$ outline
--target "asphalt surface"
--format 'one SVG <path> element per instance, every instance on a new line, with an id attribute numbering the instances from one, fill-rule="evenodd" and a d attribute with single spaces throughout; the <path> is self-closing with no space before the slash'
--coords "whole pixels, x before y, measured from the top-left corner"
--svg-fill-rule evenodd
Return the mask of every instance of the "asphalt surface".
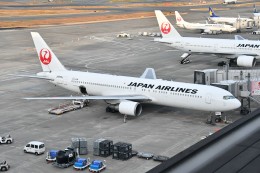
<path id="1" fill-rule="evenodd" d="M 59 116 L 48 114 L 47 109 L 63 103 L 58 101 L 27 101 L 21 98 L 27 97 L 48 96 L 61 96 L 78 95 L 42 80 L 21 78 L 9 74 L 34 74 L 42 70 L 30 35 L 32 31 L 39 32 L 63 64 L 69 69 L 140 77 L 147 66 L 155 69 L 158 78 L 193 83 L 193 71 L 214 68 L 218 68 L 217 63 L 223 60 L 215 56 L 191 55 L 191 64 L 179 65 L 179 58 L 183 53 L 163 44 L 153 42 L 153 37 L 138 36 L 138 32 L 159 32 L 156 18 L 125 20 L 121 21 L 74 25 L 52 26 L 29 29 L 11 30 L 0 30 L 0 57 L 0 93 L 1 97 L 0 104 L 1 111 L 0 116 L 0 135 L 11 134 L 15 140 L 12 145 L 0 145 L 0 160 L 6 160 L 11 166 L 10 172 L 73 172 L 73 168 L 61 169 L 55 168 L 50 164 L 46 164 L 45 159 L 46 155 L 37 156 L 23 153 L 23 146 L 34 139 L 45 143 L 47 149 L 63 149 L 71 144 L 70 139 L 74 137 L 86 137 L 88 141 L 89 154 L 81 157 L 89 157 L 93 159 L 105 159 L 108 166 L 105 172 L 126 172 L 141 173 L 147 171 L 160 163 L 150 160 L 144 160 L 134 157 L 127 161 L 121 161 L 115 160 L 110 157 L 104 158 L 93 156 L 93 141 L 99 138 L 107 138 L 116 142 L 120 141 L 132 143 L 135 150 L 150 152 L 171 157 L 184 149 L 201 140 L 201 137 L 227 125 L 222 123 L 215 126 L 204 124 L 210 113 L 183 109 L 144 104 L 142 116 L 134 118 L 130 116 L 127 123 L 123 123 L 123 116 L 117 113 L 113 114 L 105 112 L 106 103 L 102 101 L 93 101 L 88 107 Z M 229 34 L 214 36 L 206 36 L 199 33 L 178 29 L 183 36 L 234 38 L 234 34 Z M 240 118 L 239 110 L 224 113 L 234 121 Z M 186 15 L 187 21 L 201 18 L 201 12 L 190 12 L 192 15 Z M 116 35 L 123 31 L 131 34 L 133 39 L 116 38 Z M 258 39 L 248 32 L 240 34 L 249 39 Z M 233 10 L 229 14 L 235 14 L 238 12 Z"/>

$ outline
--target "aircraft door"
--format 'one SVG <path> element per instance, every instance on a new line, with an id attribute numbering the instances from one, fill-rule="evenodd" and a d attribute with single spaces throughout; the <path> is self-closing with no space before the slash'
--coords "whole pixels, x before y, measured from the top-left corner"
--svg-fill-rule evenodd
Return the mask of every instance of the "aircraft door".
<path id="1" fill-rule="evenodd" d="M 207 104 L 211 104 L 211 100 L 212 96 L 208 93 L 207 95 L 206 93 L 205 101 Z"/>
<path id="2" fill-rule="evenodd" d="M 61 75 L 57 76 L 56 77 L 55 81 L 57 85 L 62 85 L 64 83 L 63 79 L 64 81 L 63 76 L 59 76 Z"/>
<path id="3" fill-rule="evenodd" d="M 84 95 L 88 95 L 86 88 L 86 87 L 81 85 L 80 87 L 79 85 L 79 88 L 80 92 Z"/>

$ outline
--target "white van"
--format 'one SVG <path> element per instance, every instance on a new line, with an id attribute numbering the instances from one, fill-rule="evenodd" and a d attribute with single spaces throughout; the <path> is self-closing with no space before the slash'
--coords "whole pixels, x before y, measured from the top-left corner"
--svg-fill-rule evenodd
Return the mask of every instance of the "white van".
<path id="1" fill-rule="evenodd" d="M 24 148 L 24 152 L 27 153 L 34 153 L 36 155 L 43 154 L 45 151 L 45 146 L 43 142 L 33 141 L 31 142 L 29 142 Z"/>

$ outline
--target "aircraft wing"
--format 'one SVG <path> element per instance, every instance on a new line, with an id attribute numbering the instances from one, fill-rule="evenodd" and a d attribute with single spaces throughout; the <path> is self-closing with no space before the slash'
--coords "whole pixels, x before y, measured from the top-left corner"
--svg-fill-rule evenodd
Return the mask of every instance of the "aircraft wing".
<path id="1" fill-rule="evenodd" d="M 74 96 L 56 97 L 37 97 L 25 98 L 23 99 L 30 100 L 129 100 L 146 101 L 150 101 L 151 99 L 145 96 L 141 95 L 112 95 L 110 96 Z"/>

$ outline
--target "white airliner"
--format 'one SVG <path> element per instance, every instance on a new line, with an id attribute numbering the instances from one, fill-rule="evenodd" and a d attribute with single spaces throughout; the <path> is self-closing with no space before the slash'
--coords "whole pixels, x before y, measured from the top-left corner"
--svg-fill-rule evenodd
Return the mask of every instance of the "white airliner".
<path id="1" fill-rule="evenodd" d="M 254 20 L 249 18 L 241 18 L 240 16 L 238 17 L 221 17 L 217 15 L 216 14 L 210 6 L 209 8 L 209 15 L 210 15 L 208 19 L 211 21 L 215 22 L 216 23 L 223 23 L 232 24 L 232 25 L 240 21 L 241 22 L 254 22 Z"/>
<path id="2" fill-rule="evenodd" d="M 225 32 L 229 32 L 229 33 L 233 32 L 237 30 L 236 28 L 230 25 L 220 24 L 211 24 L 205 23 L 207 24 L 198 23 L 194 23 L 186 22 L 179 13 L 178 11 L 175 11 L 176 21 L 177 26 L 179 26 L 179 27 L 191 30 L 197 30 L 201 31 L 201 33 L 211 34 L 215 34 Z"/>
<path id="3" fill-rule="evenodd" d="M 260 41 L 247 40 L 240 36 L 236 35 L 234 39 L 226 39 L 204 38 L 186 37 L 182 37 L 177 31 L 171 24 L 161 11 L 155 9 L 155 12 L 162 35 L 162 38 L 155 39 L 155 41 L 167 43 L 171 44 L 171 46 L 177 49 L 185 52 L 181 57 L 181 64 L 189 62 L 188 58 L 192 53 L 196 54 L 197 53 L 202 54 L 200 53 L 207 54 L 214 54 L 220 57 L 224 57 L 236 62 L 238 66 L 249 67 L 253 67 L 256 63 L 256 59 L 260 59 Z"/>
<path id="4" fill-rule="evenodd" d="M 37 52 L 43 71 L 38 73 L 35 75 L 19 75 L 19 76 L 44 79 L 56 85 L 77 93 L 83 94 L 83 96 L 50 97 L 44 97 L 26 98 L 24 99 L 63 100 L 73 100 L 77 99 L 82 100 L 105 100 L 109 105 L 106 110 L 109 111 L 118 111 L 122 114 L 134 116 L 139 116 L 143 110 L 140 102 L 146 102 L 161 105 L 207 111 L 226 111 L 238 108 L 241 104 L 231 93 L 223 89 L 211 86 L 202 85 L 168 81 L 157 79 L 154 70 L 148 67 L 140 78 L 133 77 L 119 76 L 114 75 L 85 72 L 67 70 L 61 63 L 39 34 L 35 32 L 31 33 Z"/>

